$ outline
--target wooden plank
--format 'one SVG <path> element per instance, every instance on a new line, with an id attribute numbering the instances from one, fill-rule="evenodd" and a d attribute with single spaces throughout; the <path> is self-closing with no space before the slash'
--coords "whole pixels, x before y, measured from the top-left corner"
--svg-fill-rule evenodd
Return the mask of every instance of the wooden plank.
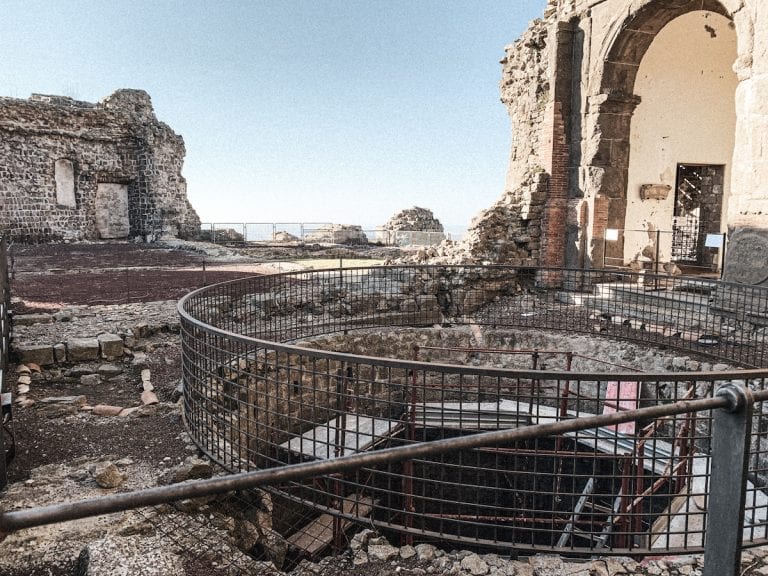
<path id="1" fill-rule="evenodd" d="M 345 425 L 343 431 L 341 424 L 343 417 L 339 416 L 281 444 L 280 448 L 294 453 L 325 460 L 336 458 L 337 449 L 341 455 L 347 455 L 367 451 L 375 444 L 383 439 L 399 432 L 400 426 L 398 422 L 386 419 L 370 417 L 348 412 L 343 420 Z M 343 432 L 344 446 L 336 446 L 337 432 Z"/>
<path id="2" fill-rule="evenodd" d="M 333 524 L 334 516 L 330 514 L 323 514 L 286 539 L 289 544 L 297 548 L 307 555 L 314 556 L 318 554 L 333 543 Z M 343 500 L 343 513 L 363 518 L 369 515 L 373 507 L 373 499 L 359 495 L 355 495 Z M 342 530 L 348 529 L 352 522 L 344 517 L 342 523 Z"/>

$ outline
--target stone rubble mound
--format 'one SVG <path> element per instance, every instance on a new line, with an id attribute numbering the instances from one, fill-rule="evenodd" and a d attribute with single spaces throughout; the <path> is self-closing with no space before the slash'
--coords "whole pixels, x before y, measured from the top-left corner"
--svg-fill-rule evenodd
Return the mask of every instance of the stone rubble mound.
<path id="1" fill-rule="evenodd" d="M 435 218 L 433 212 L 429 209 L 417 207 L 403 210 L 392 216 L 382 228 L 385 230 L 391 230 L 395 231 L 400 230 L 430 232 L 443 232 L 444 228 L 438 219 Z"/>
<path id="2" fill-rule="evenodd" d="M 360 225 L 327 224 L 309 232 L 305 238 L 305 242 L 316 243 L 345 244 L 367 244 L 368 240 Z"/>
<path id="3" fill-rule="evenodd" d="M 387 223 L 377 229 L 376 240 L 385 244 L 401 246 L 426 245 L 435 245 L 445 240 L 444 228 L 440 222 L 429 209 L 418 207 L 403 210 L 391 217 Z"/>

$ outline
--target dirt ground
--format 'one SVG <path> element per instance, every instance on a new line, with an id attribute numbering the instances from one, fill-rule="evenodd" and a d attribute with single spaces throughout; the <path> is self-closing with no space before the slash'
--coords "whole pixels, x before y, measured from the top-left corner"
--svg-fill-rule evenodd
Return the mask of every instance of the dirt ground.
<path id="1" fill-rule="evenodd" d="M 198 254 L 148 245 L 113 244 L 69 244 L 34 246 L 13 246 L 12 251 L 12 293 L 21 300 L 14 308 L 14 313 L 26 313 L 36 311 L 48 311 L 70 305 L 119 304 L 178 299 L 187 293 L 205 285 L 234 279 L 253 274 L 247 266 L 248 260 L 241 261 L 242 270 L 216 270 L 216 261 Z"/>
<path id="2" fill-rule="evenodd" d="M 28 404 L 14 406 L 13 426 L 15 458 L 7 469 L 10 485 L 26 485 L 40 467 L 99 461 L 106 458 L 132 462 L 137 466 L 157 470 L 157 476 L 195 452 L 184 430 L 179 410 L 173 407 L 181 371 L 181 349 L 178 334 L 162 332 L 141 341 L 134 349 L 146 353 L 146 361 L 138 366 L 129 355 L 113 363 L 121 370 L 120 374 L 91 384 L 81 378 L 82 374 L 97 372 L 100 364 L 50 367 L 32 374 Z M 361 253 L 344 249 L 331 250 L 254 248 L 240 252 L 212 249 L 210 253 L 153 245 L 126 243 L 86 243 L 30 246 L 15 245 L 11 247 L 12 313 L 19 314 L 41 311 L 50 313 L 74 305 L 122 304 L 176 300 L 194 289 L 210 284 L 251 275 L 278 271 L 271 262 L 313 256 L 327 258 L 367 258 L 391 255 L 391 250 Z M 104 404 L 139 408 L 139 412 L 129 417 L 100 417 L 86 411 L 61 412 L 46 408 L 46 399 L 83 395 L 88 405 Z M 73 574 L 76 562 L 71 557 L 11 570 L 0 567 L 0 576 L 63 576 Z M 161 404 L 141 407 L 141 369 L 150 369 L 152 384 Z M 184 567 L 190 576 L 214 573 L 203 562 L 187 560 Z M 8 387 L 15 392 L 19 375 L 16 366 L 10 366 Z"/>
<path id="3" fill-rule="evenodd" d="M 31 246 L 17 245 L 10 248 L 14 295 L 20 298 L 14 309 L 15 313 L 46 311 L 70 305 L 119 304 L 165 300 L 177 300 L 189 292 L 207 285 L 261 273 L 277 272 L 282 268 L 274 262 L 319 259 L 334 262 L 349 259 L 361 260 L 372 259 L 383 260 L 400 254 L 398 249 L 377 247 L 335 248 L 312 246 L 280 247 L 252 246 L 218 256 L 155 245 L 124 242 L 39 245 Z"/>

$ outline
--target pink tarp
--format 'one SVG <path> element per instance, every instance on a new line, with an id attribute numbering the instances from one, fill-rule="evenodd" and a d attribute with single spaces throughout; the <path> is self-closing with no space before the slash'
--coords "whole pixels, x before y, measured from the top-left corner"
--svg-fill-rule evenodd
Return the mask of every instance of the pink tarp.
<path id="1" fill-rule="evenodd" d="M 638 382 L 622 382 L 612 381 L 607 384 L 606 396 L 604 403 L 603 414 L 613 413 L 624 410 L 635 410 L 638 406 Z M 606 427 L 610 429 L 616 430 L 621 433 L 633 435 L 635 432 L 635 422 L 628 422 Z"/>

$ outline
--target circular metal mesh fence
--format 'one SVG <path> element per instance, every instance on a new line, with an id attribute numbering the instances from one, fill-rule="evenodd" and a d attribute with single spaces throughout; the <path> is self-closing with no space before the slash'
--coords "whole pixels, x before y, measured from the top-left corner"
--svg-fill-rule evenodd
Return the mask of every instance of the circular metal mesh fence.
<path id="1" fill-rule="evenodd" d="M 180 302 L 183 352 L 184 413 L 189 433 L 204 452 L 231 472 L 277 467 L 393 447 L 711 396 L 718 386 L 729 381 L 745 382 L 754 389 L 765 389 L 764 361 L 768 295 L 762 288 L 704 280 L 601 271 L 536 270 L 501 267 L 424 267 L 363 268 L 261 276 L 217 285 L 194 292 Z M 272 489 L 288 541 L 298 550 L 312 555 L 331 545 L 341 546 L 346 528 L 354 521 L 400 534 L 405 542 L 440 540 L 474 547 L 593 554 L 645 554 L 703 550 L 710 465 L 711 413 L 702 412 L 642 421 L 495 446 L 459 451 L 281 485 Z M 623 339 L 679 351 L 691 358 L 708 358 L 717 371 L 644 372 L 614 368 L 599 372 L 581 371 L 571 351 L 547 351 L 549 367 L 542 365 L 543 350 L 490 349 L 482 346 L 484 330 L 563 331 Z M 767 421 L 759 409 L 753 420 L 744 541 L 756 545 L 768 542 L 768 498 L 762 490 L 768 480 Z M 360 334 L 404 334 L 414 329 L 438 334 L 459 327 L 467 334 L 465 346 L 415 345 L 408 339 L 393 338 L 389 353 L 346 345 Z M 486 362 L 490 355 L 525 356 L 528 368 L 509 368 Z M 334 335 L 335 350 L 325 349 L 319 338 Z"/>

